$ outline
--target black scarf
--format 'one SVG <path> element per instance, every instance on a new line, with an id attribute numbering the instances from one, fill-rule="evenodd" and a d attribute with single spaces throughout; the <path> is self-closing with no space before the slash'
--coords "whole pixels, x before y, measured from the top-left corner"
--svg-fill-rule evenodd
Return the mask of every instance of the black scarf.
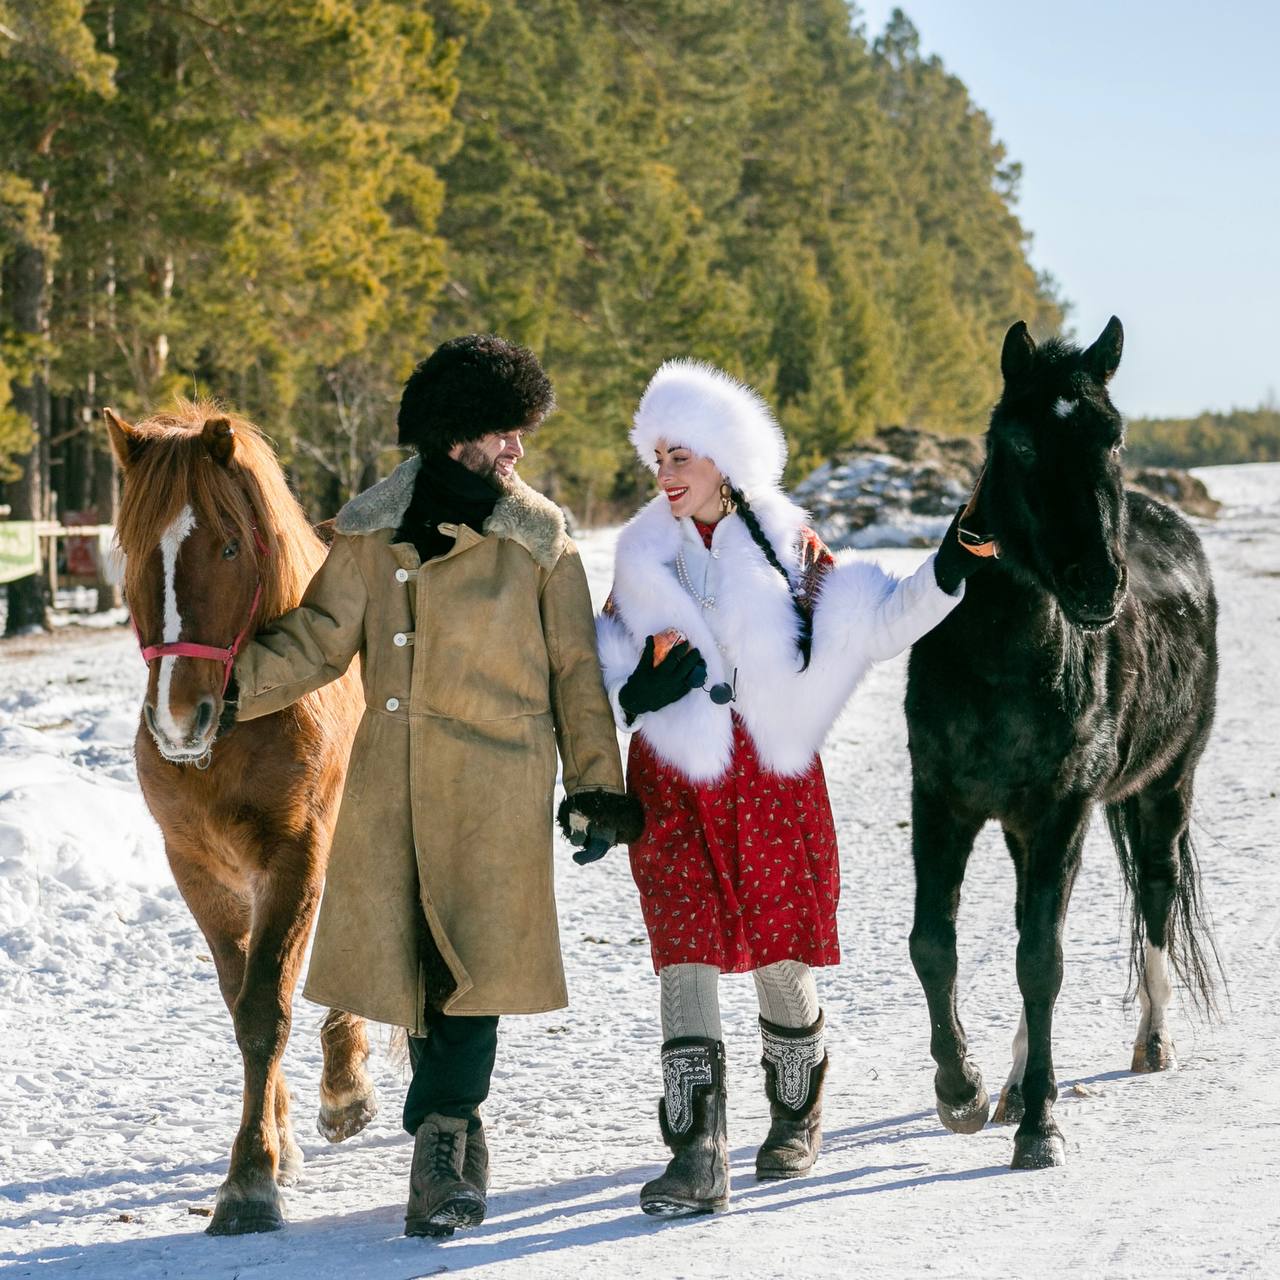
<path id="1" fill-rule="evenodd" d="M 482 535 L 484 523 L 491 514 L 501 494 L 490 479 L 480 476 L 446 455 L 424 457 L 417 475 L 411 500 L 393 540 L 412 542 L 423 562 L 447 553 L 454 544 L 454 538 L 439 532 L 440 523 L 466 525 Z"/>

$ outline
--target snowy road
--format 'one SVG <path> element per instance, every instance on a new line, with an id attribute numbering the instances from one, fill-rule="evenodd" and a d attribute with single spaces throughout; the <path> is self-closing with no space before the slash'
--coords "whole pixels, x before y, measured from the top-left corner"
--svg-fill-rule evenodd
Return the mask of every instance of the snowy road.
<path id="1" fill-rule="evenodd" d="M 488 1119 L 495 1165 L 489 1222 L 443 1243 L 400 1238 L 411 1142 L 397 1124 L 404 1085 L 380 1049 L 373 1059 L 385 1110 L 362 1136 L 332 1148 L 314 1133 L 321 1011 L 298 999 L 287 1063 L 307 1172 L 288 1198 L 291 1227 L 273 1236 L 210 1240 L 202 1234 L 239 1114 L 239 1058 L 203 940 L 170 882 L 157 835 L 137 792 L 130 747 L 144 672 L 128 632 L 74 633 L 0 648 L 0 1268 L 45 1277 L 370 1277 L 385 1280 L 449 1273 L 520 1277 L 951 1275 L 1185 1276 L 1274 1274 L 1280 1239 L 1280 1003 L 1274 995 L 1280 963 L 1280 644 L 1280 465 L 1201 472 L 1227 509 L 1203 529 L 1222 601 L 1220 717 L 1199 777 L 1196 834 L 1232 1001 L 1221 1025 L 1206 1027 L 1175 1009 L 1180 1070 L 1153 1078 L 1127 1072 L 1137 1016 L 1123 1006 L 1127 947 L 1117 867 L 1100 822 L 1094 825 L 1070 913 L 1054 1043 L 1069 1164 L 1052 1172 L 1010 1173 L 1011 1129 L 993 1126 L 970 1138 L 943 1132 L 934 1115 L 925 1007 L 906 952 L 911 896 L 902 659 L 873 671 L 823 751 L 843 848 L 842 965 L 819 974 L 832 1058 L 822 1159 L 806 1180 L 756 1185 L 752 1155 L 767 1126 L 750 979 L 724 981 L 734 1205 L 725 1216 L 663 1225 L 637 1212 L 638 1185 L 659 1169 L 657 993 L 625 857 L 578 869 L 561 850 L 558 893 L 573 1007 L 549 1016 L 505 1019 Z M 960 921 L 962 1015 L 992 1092 L 1005 1077 L 1018 1010 L 1013 970 L 1012 875 L 996 829 L 986 830 L 971 864 Z M 602 533 L 583 540 L 594 590 L 607 587 L 612 539 Z M 884 557 L 904 569 L 919 557 L 902 551 Z"/>

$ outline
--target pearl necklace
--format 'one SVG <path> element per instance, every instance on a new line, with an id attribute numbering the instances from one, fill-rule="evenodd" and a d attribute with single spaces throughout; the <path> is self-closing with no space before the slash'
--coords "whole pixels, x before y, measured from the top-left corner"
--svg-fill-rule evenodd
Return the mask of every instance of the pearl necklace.
<path id="1" fill-rule="evenodd" d="M 695 589 L 685 561 L 683 550 L 679 550 L 677 554 L 675 565 L 678 580 L 690 596 L 705 610 L 715 609 L 716 605 L 715 596 L 703 596 Z"/>

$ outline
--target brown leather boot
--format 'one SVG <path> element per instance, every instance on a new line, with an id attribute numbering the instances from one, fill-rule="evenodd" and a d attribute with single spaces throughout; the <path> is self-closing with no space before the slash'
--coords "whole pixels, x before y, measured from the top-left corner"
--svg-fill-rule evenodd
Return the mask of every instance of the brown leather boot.
<path id="1" fill-rule="evenodd" d="M 662 1136 L 673 1154 L 663 1174 L 643 1186 L 640 1197 L 642 1211 L 653 1216 L 674 1217 L 720 1212 L 728 1206 L 729 1187 L 723 1042 L 700 1037 L 684 1037 L 667 1041 L 662 1048 L 664 1096 L 658 1107 Z"/>
<path id="2" fill-rule="evenodd" d="M 486 1208 L 484 1192 L 464 1178 L 463 1172 L 467 1143 L 468 1119 L 432 1114 L 425 1118 L 416 1132 L 405 1226 L 405 1236 L 450 1236 L 457 1226 L 476 1226 L 483 1221 Z"/>
<path id="3" fill-rule="evenodd" d="M 770 1131 L 756 1156 L 756 1178 L 768 1180 L 796 1177 L 807 1172 L 814 1163 L 821 1147 L 821 1101 L 828 1060 L 825 1050 L 824 1019 L 821 1011 L 816 1021 L 807 1028 L 786 1028 L 760 1018 L 764 1050 L 765 1088 L 772 1120 Z"/>
<path id="4" fill-rule="evenodd" d="M 487 1196 L 489 1181 L 489 1153 L 482 1118 L 477 1108 L 467 1119 L 467 1134 L 462 1172 L 463 1180 L 480 1191 L 482 1195 Z"/>

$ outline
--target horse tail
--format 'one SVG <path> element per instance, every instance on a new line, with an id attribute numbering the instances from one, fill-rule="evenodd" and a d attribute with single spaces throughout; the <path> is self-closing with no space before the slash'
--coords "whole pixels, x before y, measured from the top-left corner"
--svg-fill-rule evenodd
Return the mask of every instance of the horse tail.
<path id="1" fill-rule="evenodd" d="M 1205 1018 L 1218 1017 L 1217 989 L 1220 983 L 1225 990 L 1225 975 L 1201 898 L 1199 862 L 1189 827 L 1184 827 L 1176 841 L 1176 883 L 1166 931 L 1166 945 L 1170 963 L 1197 1011 Z M 1131 907 L 1131 926 L 1128 1001 L 1133 999 L 1145 975 L 1146 926 L 1140 904 L 1140 877 L 1136 849 L 1139 830 L 1138 796 L 1131 796 L 1106 807 L 1107 824 L 1119 860 L 1127 898 Z"/>

